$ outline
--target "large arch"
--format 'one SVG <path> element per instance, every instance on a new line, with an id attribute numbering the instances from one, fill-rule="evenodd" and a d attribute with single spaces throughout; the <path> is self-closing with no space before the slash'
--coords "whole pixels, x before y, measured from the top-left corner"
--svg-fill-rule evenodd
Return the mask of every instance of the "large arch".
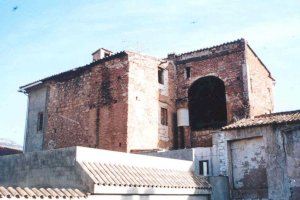
<path id="1" fill-rule="evenodd" d="M 213 76 L 209 76 L 200 78 L 193 83 L 189 89 L 188 93 L 188 97 L 189 113 L 191 130 L 194 131 L 203 129 L 208 128 L 219 128 L 223 126 L 227 123 L 227 116 L 226 101 L 225 86 L 223 81 L 217 77 Z"/>

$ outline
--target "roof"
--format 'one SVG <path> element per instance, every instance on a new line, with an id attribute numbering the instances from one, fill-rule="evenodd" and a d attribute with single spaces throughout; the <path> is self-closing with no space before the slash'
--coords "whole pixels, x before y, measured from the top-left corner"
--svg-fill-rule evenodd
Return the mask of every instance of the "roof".
<path id="1" fill-rule="evenodd" d="M 241 38 L 242 39 L 239 39 L 232 41 L 216 45 L 208 47 L 203 48 L 196 50 L 188 52 L 182 53 L 175 56 L 178 57 L 189 54 L 197 52 L 201 52 L 204 51 L 209 50 L 220 47 L 233 44 L 238 43 L 245 43 L 245 39 Z"/>
<path id="2" fill-rule="evenodd" d="M 86 65 L 74 68 L 70 70 L 59 73 L 33 82 L 19 87 L 19 91 L 21 92 L 25 92 L 28 89 L 49 80 L 53 80 L 57 78 L 61 78 L 67 75 L 75 74 L 80 73 L 96 65 L 115 58 L 127 55 L 128 54 L 124 51 L 122 51 L 117 53 L 116 53 L 98 60 Z"/>
<path id="3" fill-rule="evenodd" d="M 205 177 L 199 176 L 194 175 L 193 172 L 175 170 L 171 169 L 162 169 L 142 167 L 122 165 L 120 164 L 108 164 L 97 162 L 81 162 L 80 164 L 93 180 L 95 184 L 103 186 L 116 186 L 139 187 L 164 188 L 185 189 L 210 189 L 211 187 Z"/>
<path id="4" fill-rule="evenodd" d="M 22 146 L 21 146 L 13 141 L 3 138 L 0 138 L 0 147 L 6 148 L 13 149 L 17 150 L 22 151 Z"/>
<path id="5" fill-rule="evenodd" d="M 86 194 L 81 191 L 77 189 L 68 189 L 60 188 L 62 189 L 54 188 L 33 188 L 23 187 L 25 188 L 17 187 L 6 187 L 0 186 L 0 199 L 3 198 L 13 198 L 11 197 L 18 198 L 24 198 L 28 199 L 35 198 L 80 198 L 86 198 L 88 194 Z"/>
<path id="6" fill-rule="evenodd" d="M 0 156 L 9 155 L 14 154 L 18 154 L 23 152 L 20 150 L 11 148 L 5 147 L 0 146 Z"/>
<path id="7" fill-rule="evenodd" d="M 288 124 L 293 123 L 300 122 L 300 110 L 296 110 L 294 111 L 281 112 L 275 113 L 267 114 L 256 116 L 253 118 L 249 118 L 243 119 L 222 128 L 222 130 L 226 130 L 242 128 L 250 127 L 267 125 L 280 124 Z"/>
<path id="8" fill-rule="evenodd" d="M 183 53 L 176 55 L 175 53 L 175 57 L 177 58 L 181 58 L 180 57 L 195 53 L 203 52 L 208 51 L 222 47 L 231 45 L 235 44 L 239 44 L 245 46 L 247 46 L 249 49 L 254 55 L 266 70 L 269 75 L 269 77 L 273 80 L 275 80 L 272 76 L 271 72 L 269 70 L 259 57 L 257 55 L 253 49 L 250 46 L 247 41 L 243 38 L 217 45 L 212 46 L 200 49 L 188 52 Z M 199 56 L 201 57 L 205 57 L 209 58 L 214 55 L 218 55 L 217 54 L 213 54 L 209 53 L 211 54 L 204 56 Z M 186 61 L 178 61 L 178 63 L 183 63 Z"/>

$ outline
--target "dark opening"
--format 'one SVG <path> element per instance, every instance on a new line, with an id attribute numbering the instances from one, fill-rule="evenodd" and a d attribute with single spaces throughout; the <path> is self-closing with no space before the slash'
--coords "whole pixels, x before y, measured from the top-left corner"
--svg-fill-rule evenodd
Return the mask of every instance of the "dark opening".
<path id="1" fill-rule="evenodd" d="M 161 124 L 164 125 L 168 125 L 168 113 L 166 108 L 161 108 Z"/>
<path id="2" fill-rule="evenodd" d="M 164 72 L 163 74 L 164 70 L 161 68 L 159 68 L 158 71 L 158 81 L 160 84 L 164 84 Z"/>
<path id="3" fill-rule="evenodd" d="M 208 175 L 209 173 L 209 161 L 207 160 L 201 160 L 203 161 L 199 161 L 199 174 L 202 175 Z"/>
<path id="4" fill-rule="evenodd" d="M 207 76 L 209 77 L 204 77 L 199 79 L 193 83 L 189 90 L 188 94 L 189 102 L 189 112 L 191 131 L 200 130 L 206 128 L 219 128 L 227 124 L 227 113 L 226 104 L 225 87 L 223 81 L 216 77 L 212 76 Z"/>
<path id="5" fill-rule="evenodd" d="M 38 114 L 37 127 L 37 131 L 42 131 L 43 129 L 43 112 L 39 112 Z"/>
<path id="6" fill-rule="evenodd" d="M 104 57 L 109 57 L 111 55 L 108 53 L 104 53 Z"/>
<path id="7" fill-rule="evenodd" d="M 185 75 L 186 79 L 190 78 L 190 67 L 186 67 L 185 70 Z"/>

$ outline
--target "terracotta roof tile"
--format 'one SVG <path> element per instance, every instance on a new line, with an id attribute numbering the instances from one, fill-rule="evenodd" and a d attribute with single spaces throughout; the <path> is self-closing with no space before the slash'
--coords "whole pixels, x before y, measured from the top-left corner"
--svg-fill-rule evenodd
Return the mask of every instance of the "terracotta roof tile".
<path id="1" fill-rule="evenodd" d="M 89 64 L 71 69 L 70 70 L 55 74 L 45 78 L 33 82 L 19 87 L 19 92 L 24 92 L 29 88 L 30 88 L 36 84 L 39 84 L 49 80 L 53 80 L 57 78 L 62 78 L 67 75 L 72 73 L 74 74 L 82 72 L 94 66 L 107 61 L 110 60 L 123 56 L 127 55 L 128 54 L 124 51 L 123 51 L 116 53 L 106 57 L 93 62 Z"/>
<path id="2" fill-rule="evenodd" d="M 282 112 L 267 114 L 256 116 L 253 118 L 248 118 L 240 120 L 234 123 L 229 125 L 222 128 L 222 130 L 226 130 L 242 128 L 249 127 L 266 125 L 273 124 L 288 124 L 293 123 L 300 122 L 300 110 L 296 110 L 294 111 Z"/>
<path id="3" fill-rule="evenodd" d="M 26 188 L 15 187 L 17 188 L 10 187 L 6 187 L 0 186 L 0 198 L 28 198 L 50 198 L 48 199 L 55 198 L 85 198 L 88 196 L 85 194 L 77 189 L 63 189 L 65 188 L 60 189 L 54 188 L 56 189 L 50 188 L 30 188 L 24 187 Z"/>
<path id="4" fill-rule="evenodd" d="M 160 169 L 140 167 L 133 166 L 129 166 L 117 164 L 110 164 L 90 162 L 80 162 L 80 164 L 93 180 L 96 184 L 106 186 L 122 186 L 135 187 L 176 188 L 178 189 L 183 188 L 206 189 L 210 189 L 211 187 L 207 181 L 205 177 L 196 176 L 192 172 L 171 170 L 172 169 Z"/>

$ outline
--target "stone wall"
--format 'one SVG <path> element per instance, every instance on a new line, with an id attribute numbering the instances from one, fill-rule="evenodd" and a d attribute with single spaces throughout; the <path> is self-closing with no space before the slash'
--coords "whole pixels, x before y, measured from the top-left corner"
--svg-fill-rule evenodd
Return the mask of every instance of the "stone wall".
<path id="1" fill-rule="evenodd" d="M 300 128 L 299 124 L 297 125 L 275 126 L 272 128 L 274 129 L 273 133 L 270 133 L 267 139 L 268 165 L 269 199 L 299 199 L 300 189 L 300 174 L 299 170 L 300 164 L 300 145 Z"/>
<path id="2" fill-rule="evenodd" d="M 255 199 L 259 198 L 272 199 L 299 199 L 300 181 L 299 169 L 300 163 L 299 161 L 300 149 L 299 145 L 300 131 L 299 125 L 273 125 L 258 127 L 253 127 L 227 131 L 221 131 L 213 136 L 213 147 L 217 152 L 219 156 L 219 162 L 213 162 L 219 167 L 219 174 L 213 175 L 224 175 L 229 176 L 230 186 L 232 191 L 233 199 Z"/>
<path id="3" fill-rule="evenodd" d="M 267 167 L 266 144 L 266 134 L 273 130 L 268 127 L 247 128 L 220 132 L 214 137 L 214 146 L 217 150 L 219 154 L 219 174 L 229 176 L 230 187 L 233 200 L 234 199 L 259 199 L 268 198 L 268 190 Z"/>

